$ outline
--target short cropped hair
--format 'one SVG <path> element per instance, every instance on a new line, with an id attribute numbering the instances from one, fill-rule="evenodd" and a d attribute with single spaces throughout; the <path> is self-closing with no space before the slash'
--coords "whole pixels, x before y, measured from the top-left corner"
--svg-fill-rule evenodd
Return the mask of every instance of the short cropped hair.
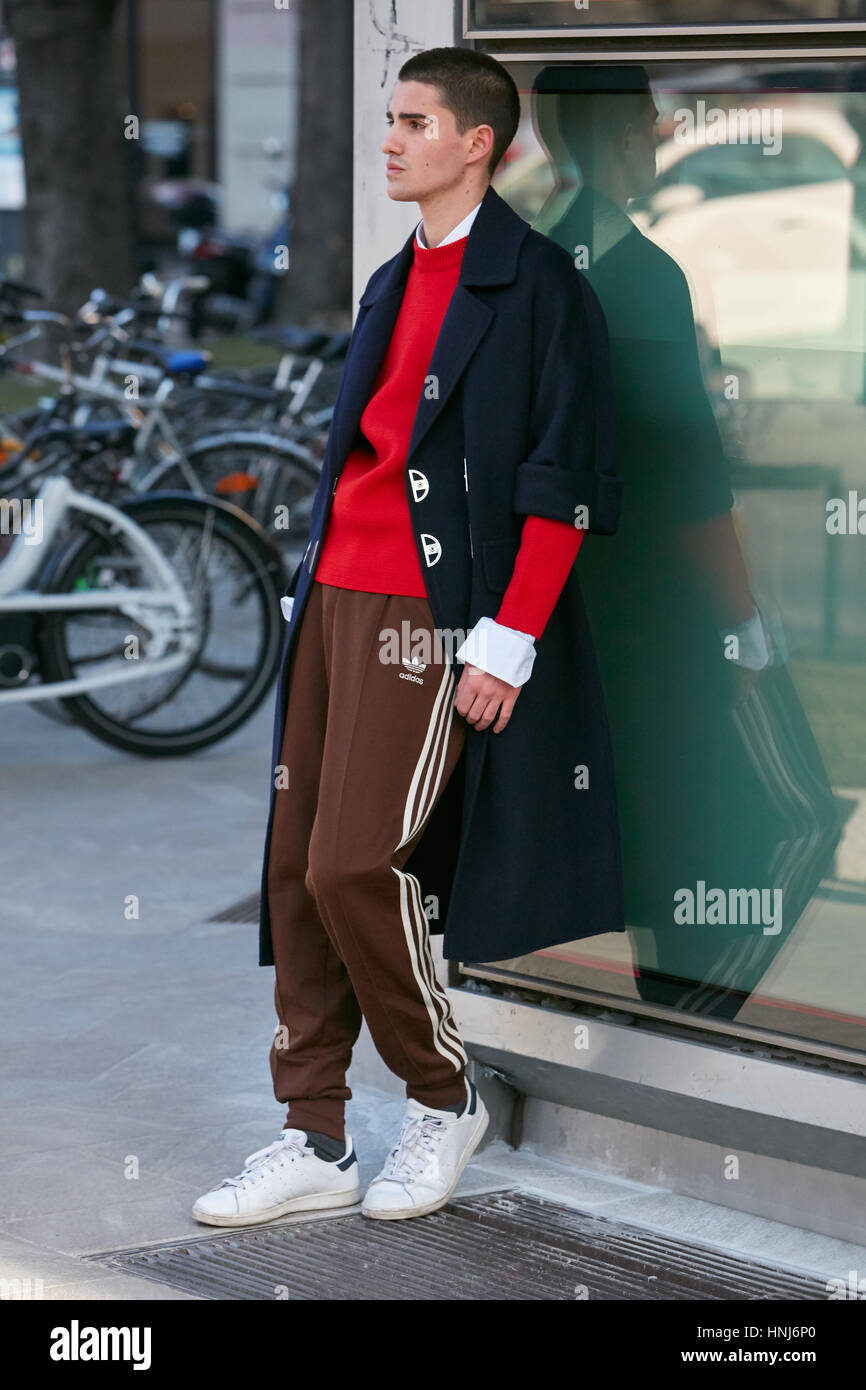
<path id="1" fill-rule="evenodd" d="M 441 103 L 454 114 L 457 131 L 461 135 L 471 128 L 484 124 L 492 126 L 494 138 L 488 169 L 491 178 L 515 135 L 520 121 L 520 100 L 516 85 L 505 67 L 489 55 L 473 49 L 444 47 L 426 50 L 414 55 L 403 64 L 397 77 L 401 81 L 414 81 L 434 86 L 439 90 Z"/>

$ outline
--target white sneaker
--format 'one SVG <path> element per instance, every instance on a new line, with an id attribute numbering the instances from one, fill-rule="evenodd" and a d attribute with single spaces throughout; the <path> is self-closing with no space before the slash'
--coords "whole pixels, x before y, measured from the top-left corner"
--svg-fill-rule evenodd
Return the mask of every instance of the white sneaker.
<path id="1" fill-rule="evenodd" d="M 302 1130 L 289 1128 L 282 1130 L 276 1142 L 246 1157 L 244 1170 L 237 1177 L 225 1179 L 218 1187 L 199 1198 L 192 1209 L 193 1218 L 206 1224 L 220 1226 L 245 1226 L 267 1221 L 292 1212 L 326 1209 L 352 1205 L 360 1201 L 359 1170 L 351 1136 L 347 1136 L 344 1158 L 331 1162 L 319 1158 Z"/>
<path id="2" fill-rule="evenodd" d="M 413 1099 L 409 1099 L 397 1145 L 392 1149 L 381 1172 L 368 1186 L 361 1211 L 366 1216 L 379 1219 L 401 1219 L 430 1213 L 445 1204 L 453 1192 L 465 1167 L 488 1127 L 489 1114 L 474 1085 L 467 1077 L 468 1102 L 460 1115 L 423 1106 Z"/>

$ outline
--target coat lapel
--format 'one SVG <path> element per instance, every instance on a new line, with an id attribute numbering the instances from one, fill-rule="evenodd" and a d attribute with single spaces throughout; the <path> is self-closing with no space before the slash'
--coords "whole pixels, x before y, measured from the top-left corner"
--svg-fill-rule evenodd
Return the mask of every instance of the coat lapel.
<path id="1" fill-rule="evenodd" d="M 489 185 L 470 230 L 455 291 L 451 298 L 428 369 L 428 375 L 437 378 L 437 393 L 429 399 L 422 393 L 410 438 L 407 459 L 413 454 L 447 403 L 497 311 L 470 288 L 512 283 L 516 276 L 518 254 L 529 227 Z M 361 299 L 357 334 L 344 375 L 346 379 L 333 417 L 329 452 L 332 475 L 340 470 L 351 448 L 390 341 L 414 257 L 414 230 L 374 287 L 368 287 Z"/>

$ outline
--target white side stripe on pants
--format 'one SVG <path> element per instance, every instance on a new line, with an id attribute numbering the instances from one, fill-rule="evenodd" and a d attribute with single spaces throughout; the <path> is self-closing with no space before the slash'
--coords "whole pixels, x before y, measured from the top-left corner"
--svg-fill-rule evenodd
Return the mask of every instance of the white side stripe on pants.
<path id="1" fill-rule="evenodd" d="M 457 1071 L 469 1062 L 452 1017 L 450 1003 L 437 978 L 430 951 L 428 922 L 422 905 L 418 878 L 393 867 L 400 882 L 401 919 L 414 975 L 430 1018 L 435 1048 L 453 1063 Z M 443 662 L 443 676 L 434 702 L 420 755 L 411 780 L 403 815 L 403 837 L 395 848 L 400 849 L 417 833 L 432 810 L 441 782 L 454 710 L 452 697 L 456 683 L 449 664 Z"/>
<path id="2" fill-rule="evenodd" d="M 453 703 L 451 698 L 456 683 L 450 666 L 443 662 L 443 676 L 435 699 L 423 745 L 411 782 L 404 810 L 402 839 L 396 848 L 401 848 L 419 829 L 424 817 L 430 810 L 438 790 L 447 749 L 447 737 L 453 717 Z M 428 767 L 419 798 L 418 789 L 426 763 Z M 435 783 L 431 791 L 430 782 L 437 759 L 437 749 L 439 754 L 435 774 Z M 432 750 L 428 764 L 427 757 L 432 745 Z"/>
<path id="3" fill-rule="evenodd" d="M 426 941 L 427 921 L 422 908 L 414 911 L 416 896 L 411 887 L 419 888 L 417 878 L 394 868 L 400 880 L 401 917 L 414 975 L 431 1022 L 434 1047 L 453 1064 L 457 1072 L 468 1060 L 450 1017 L 450 1004 L 435 974 Z M 413 930 L 413 917 L 424 940 L 424 947 L 420 949 Z"/>

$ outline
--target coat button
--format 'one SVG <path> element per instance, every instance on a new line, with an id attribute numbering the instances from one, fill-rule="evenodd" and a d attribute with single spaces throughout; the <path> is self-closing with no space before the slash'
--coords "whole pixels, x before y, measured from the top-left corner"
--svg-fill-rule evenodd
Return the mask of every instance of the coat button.
<path id="1" fill-rule="evenodd" d="M 425 561 L 428 567 L 435 565 L 441 557 L 442 549 L 440 542 L 435 536 L 427 533 L 421 533 L 420 539 L 421 539 Z"/>
<path id="2" fill-rule="evenodd" d="M 419 470 L 413 469 L 409 469 L 408 474 L 410 485 L 412 489 L 413 497 L 416 502 L 423 500 L 427 495 L 429 491 L 429 479 Z"/>

